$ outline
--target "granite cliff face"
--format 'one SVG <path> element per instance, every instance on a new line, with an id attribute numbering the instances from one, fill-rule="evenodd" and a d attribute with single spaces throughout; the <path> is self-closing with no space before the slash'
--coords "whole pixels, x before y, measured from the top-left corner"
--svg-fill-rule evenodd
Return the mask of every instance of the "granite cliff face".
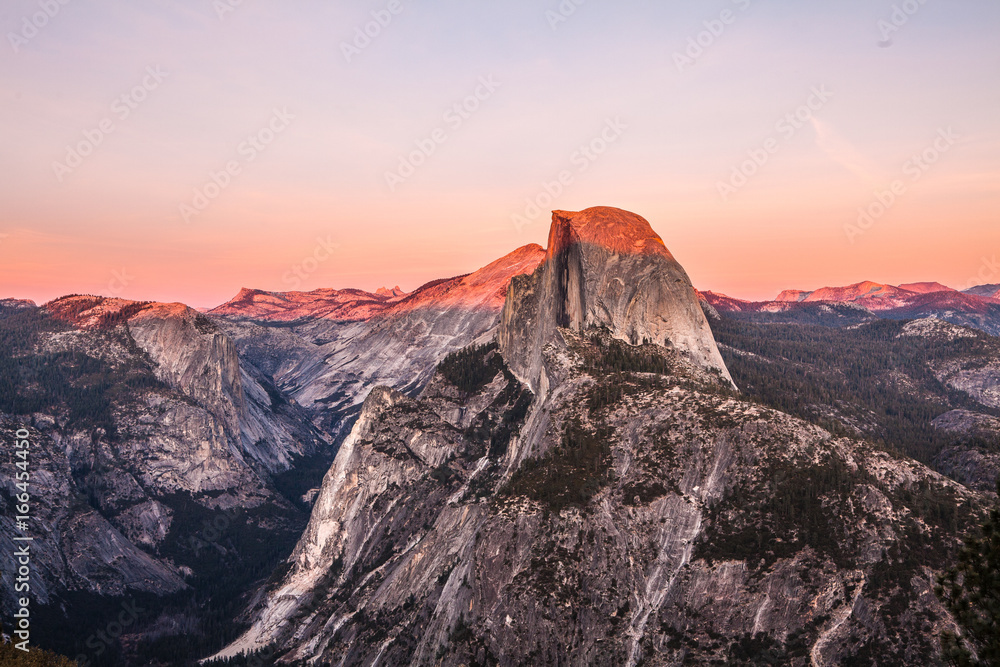
<path id="1" fill-rule="evenodd" d="M 530 276 L 515 278 L 509 290 L 496 339 L 513 372 L 535 391 L 544 393 L 545 373 L 542 363 L 543 348 L 554 341 L 559 327 L 579 331 L 599 326 L 608 328 L 612 336 L 633 345 L 648 342 L 678 349 L 686 354 L 696 365 L 718 372 L 731 383 L 692 284 L 686 274 L 645 219 L 620 209 L 600 207 L 578 212 L 554 211 L 544 263 Z"/>
<path id="2" fill-rule="evenodd" d="M 183 574 L 178 568 L 145 552 L 142 547 L 161 541 L 170 526 L 172 512 L 155 501 L 142 502 L 138 497 L 132 508 L 133 516 L 121 521 L 110 520 L 98 509 L 89 504 L 73 477 L 74 454 L 87 445 L 74 437 L 65 437 L 43 424 L 40 428 L 28 428 L 33 448 L 29 469 L 33 476 L 30 535 L 34 535 L 32 597 L 40 606 L 55 603 L 67 592 L 87 591 L 106 596 L 121 596 L 143 592 L 163 595 L 187 588 Z M 0 547 L 12 554 L 17 546 L 11 539 L 16 535 L 13 512 L 0 517 Z M 8 443 L 24 424 L 5 415 L 0 415 L 0 433 Z M 19 493 L 13 476 L 3 475 L 0 496 L 7 502 Z M 3 591 L 2 604 L 5 615 L 14 608 L 12 585 Z M 132 491 L 125 480 L 119 480 L 118 500 Z"/>
<path id="3" fill-rule="evenodd" d="M 211 438 L 214 462 L 205 462 L 181 448 L 172 464 L 193 466 L 180 476 L 185 490 L 210 490 L 243 483 L 235 476 L 203 487 L 203 480 L 194 471 L 199 465 L 230 467 L 231 462 L 238 476 L 255 475 L 254 468 L 266 474 L 288 471 L 294 458 L 313 454 L 329 444 L 316 430 L 309 430 L 307 413 L 285 402 L 256 367 L 240 360 L 237 347 L 219 326 L 205 316 L 182 304 L 141 303 L 89 297 L 69 297 L 46 305 L 46 310 L 75 328 L 75 332 L 49 339 L 46 350 L 63 351 L 79 348 L 94 354 L 100 353 L 97 346 L 108 337 L 108 332 L 117 330 L 128 349 L 113 351 L 121 358 L 128 357 L 147 362 L 156 379 L 211 416 L 213 427 L 223 438 Z M 174 424 L 174 420 L 165 420 L 158 425 Z M 189 421 L 181 415 L 179 422 Z"/>
<path id="4" fill-rule="evenodd" d="M 101 613 L 116 600 L 147 594 L 150 600 L 203 586 L 207 577 L 223 583 L 239 568 L 256 568 L 276 555 L 251 544 L 256 539 L 288 550 L 305 517 L 274 486 L 296 457 L 314 454 L 331 447 L 302 410 L 286 402 L 257 370 L 240 362 L 233 342 L 205 316 L 179 304 L 140 303 L 95 297 L 69 297 L 46 304 L 45 308 L 0 306 L 0 368 L 6 388 L 0 397 L 0 422 L 5 432 L 27 427 L 32 445 L 32 534 L 36 536 L 34 600 L 53 609 L 52 641 L 70 641 L 69 633 L 54 633 L 61 623 L 103 625 Z M 0 493 L 8 503 L 16 495 L 13 478 L 5 475 Z M 199 636 L 198 615 L 181 614 L 182 627 Z M 14 534 L 11 516 L 5 513 L 0 522 L 5 541 Z M 59 648 L 76 656 L 86 635 Z M 3 589 L 3 609 L 12 608 L 12 588 Z M 229 530 L 204 532 L 221 520 Z M 153 603 L 143 603 L 153 616 L 144 622 L 157 622 Z"/>
<path id="5" fill-rule="evenodd" d="M 239 419 L 246 414 L 246 403 L 241 378 L 241 369 L 236 348 L 230 339 L 191 309 L 179 304 L 156 304 L 139 312 L 128 320 L 129 332 L 138 345 L 156 364 L 156 376 L 165 383 L 178 388 L 185 394 L 208 408 L 233 432 L 238 432 Z"/>
<path id="6" fill-rule="evenodd" d="M 281 664 L 428 665 L 616 664 L 621 665 L 748 664 L 766 658 L 773 664 L 806 665 L 935 663 L 937 633 L 953 624 L 932 593 L 934 572 L 944 566 L 980 505 L 980 496 L 917 463 L 739 398 L 690 304 L 698 304 L 676 270 L 665 280 L 643 260 L 652 254 L 663 271 L 672 267 L 649 233 L 609 235 L 556 214 L 547 262 L 529 279 L 514 279 L 496 344 L 474 346 L 445 358 L 429 386 L 416 399 L 384 387 L 372 391 L 323 484 L 307 528 L 284 571 L 246 613 L 252 627 L 219 657 L 267 649 Z M 590 222 L 642 229 L 631 215 L 600 208 L 584 216 Z M 617 271 L 623 261 L 640 271 L 635 277 Z"/>
<path id="7" fill-rule="evenodd" d="M 527 245 L 470 274 L 432 282 L 406 295 L 397 290 L 379 295 L 343 290 L 334 299 L 329 293 L 245 295 L 209 313 L 235 342 L 244 359 L 267 374 L 277 387 L 314 415 L 314 424 L 338 438 L 345 436 L 372 386 L 383 384 L 412 395 L 428 383 L 438 362 L 450 352 L 467 345 L 496 327 L 508 285 L 513 277 L 534 271 L 545 254 L 541 246 Z"/>

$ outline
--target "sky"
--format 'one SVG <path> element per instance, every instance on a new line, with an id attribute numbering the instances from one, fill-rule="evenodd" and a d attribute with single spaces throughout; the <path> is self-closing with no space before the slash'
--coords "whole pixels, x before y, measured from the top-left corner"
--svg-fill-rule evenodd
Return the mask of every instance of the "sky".
<path id="1" fill-rule="evenodd" d="M 4 0 L 0 19 L 0 296 L 46 301 L 73 292 L 211 306 L 226 302 L 244 286 L 272 291 L 393 286 L 411 290 L 429 280 L 470 272 L 522 245 L 546 242 L 551 209 L 577 210 L 602 204 L 631 210 L 648 219 L 699 288 L 751 299 L 773 298 L 780 290 L 852 283 L 938 281 L 959 288 L 1000 280 L 1000 4 L 993 0 L 690 0 L 505 0 L 370 0 L 348 3 L 320 0 Z"/>

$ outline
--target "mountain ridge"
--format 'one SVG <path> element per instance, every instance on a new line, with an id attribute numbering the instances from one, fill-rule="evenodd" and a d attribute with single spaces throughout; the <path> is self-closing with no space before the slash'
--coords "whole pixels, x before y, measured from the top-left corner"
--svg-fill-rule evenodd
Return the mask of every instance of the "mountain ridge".
<path id="1" fill-rule="evenodd" d="M 838 288 L 822 288 L 814 291 L 784 290 L 774 301 L 749 301 L 710 291 L 699 291 L 699 298 L 707 305 L 720 312 L 746 318 L 762 318 L 769 321 L 779 320 L 820 323 L 844 326 L 874 318 L 901 319 L 919 319 L 932 316 L 960 325 L 973 327 L 993 335 L 1000 335 L 1000 299 L 983 295 L 991 292 L 989 285 L 960 292 L 951 288 L 937 290 L 938 283 L 910 283 L 913 291 L 870 281 Z"/>
<path id="2" fill-rule="evenodd" d="M 670 304 L 700 308 L 693 287 L 665 269 L 662 251 L 623 254 L 629 243 L 590 244 L 574 241 L 570 214 L 555 212 L 547 260 L 531 274 L 512 279 L 494 343 L 469 347 L 446 358 L 419 397 L 384 388 L 373 389 L 321 488 L 310 522 L 285 569 L 246 613 L 251 629 L 216 657 L 266 649 L 282 664 L 312 663 L 429 665 L 610 664 L 628 665 L 737 664 L 767 655 L 772 664 L 831 665 L 882 657 L 898 663 L 930 664 L 937 649 L 935 635 L 954 624 L 932 593 L 934 574 L 959 544 L 958 533 L 975 515 L 980 496 L 912 461 L 743 399 L 670 337 L 698 336 L 703 317 L 686 320 L 689 330 L 669 329 L 654 341 L 631 335 L 654 329 L 657 308 L 638 308 L 650 321 L 630 319 L 638 311 L 618 310 L 615 267 L 627 262 L 639 291 L 625 295 L 654 303 L 664 274 L 682 291 Z M 541 359 L 528 353 L 537 342 Z"/>
<path id="3" fill-rule="evenodd" d="M 367 321 L 392 309 L 401 312 L 404 302 L 411 307 L 420 307 L 422 295 L 432 299 L 435 288 L 455 283 L 476 275 L 492 265 L 501 265 L 520 255 L 540 255 L 539 263 L 545 260 L 547 250 L 536 244 L 529 244 L 509 253 L 476 272 L 429 281 L 408 294 L 399 288 L 380 288 L 375 293 L 355 288 L 319 288 L 306 292 L 277 292 L 244 287 L 229 301 L 211 308 L 193 310 L 215 316 L 288 323 L 320 317 L 346 322 Z M 873 312 L 897 310 L 915 305 L 930 306 L 935 302 L 950 303 L 952 308 L 981 312 L 990 305 L 1000 305 L 1000 284 L 985 284 L 960 291 L 933 281 L 901 284 L 897 286 L 871 281 L 839 287 L 823 287 L 812 290 L 785 289 L 772 300 L 752 300 L 708 290 L 696 290 L 702 300 L 723 309 L 777 311 L 785 308 L 782 304 L 805 303 L 854 303 Z M 164 307 L 168 302 L 142 301 L 93 295 L 72 294 L 53 299 L 43 305 L 101 299 L 112 315 L 123 308 L 143 304 Z M 662 253 L 672 257 L 660 238 L 643 239 L 643 252 Z M 11 297 L 0 300 L 3 307 L 36 307 L 33 301 Z M 501 288 L 486 307 L 502 308 Z M 605 239 L 592 238 L 596 245 L 615 243 L 614 234 Z M 528 273 L 533 260 L 524 261 L 522 271 Z M 95 319 L 101 315 L 100 311 L 91 314 Z M 188 306 L 173 302 L 172 307 Z M 448 297 L 457 302 L 456 293 Z M 617 248 L 621 253 L 629 249 Z M 452 290 L 438 290 L 446 294 Z"/>
<path id="4" fill-rule="evenodd" d="M 291 322 L 313 318 L 319 318 L 343 321 L 366 321 L 382 315 L 398 314 L 412 309 L 434 307 L 459 307 L 498 310 L 502 305 L 501 293 L 505 291 L 507 281 L 517 273 L 533 270 L 544 254 L 543 249 L 536 244 L 528 244 L 512 251 L 472 273 L 429 281 L 408 294 L 397 287 L 390 290 L 382 287 L 374 293 L 352 288 L 338 289 L 322 288 L 306 292 L 269 292 L 245 287 L 231 300 L 207 311 L 211 315 L 231 318 L 240 317 L 265 321 Z M 492 285 L 495 293 L 483 292 L 483 288 Z"/>

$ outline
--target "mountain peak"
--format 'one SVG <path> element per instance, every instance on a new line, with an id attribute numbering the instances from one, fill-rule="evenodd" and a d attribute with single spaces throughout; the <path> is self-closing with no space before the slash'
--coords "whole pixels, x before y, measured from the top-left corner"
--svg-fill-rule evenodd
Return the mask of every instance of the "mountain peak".
<path id="1" fill-rule="evenodd" d="M 398 285 L 390 289 L 383 286 L 377 289 L 375 293 L 377 296 L 388 297 L 390 298 L 402 296 L 406 294 Z"/>
<path id="2" fill-rule="evenodd" d="M 1000 298 L 1000 284 L 987 284 L 970 288 L 964 291 L 965 294 L 989 298 Z"/>
<path id="3" fill-rule="evenodd" d="M 775 300 L 779 302 L 800 302 L 805 300 L 813 293 L 805 290 L 797 290 L 793 289 L 791 290 L 785 290 L 780 293 Z"/>
<path id="4" fill-rule="evenodd" d="M 673 260 L 663 241 L 652 228 L 649 222 L 639 215 L 613 207 L 592 207 L 579 212 L 554 210 L 546 260 L 575 242 L 599 246 L 617 254 L 658 254 Z"/>
<path id="5" fill-rule="evenodd" d="M 234 305 L 238 304 L 243 305 L 249 305 L 253 304 L 256 297 L 261 296 L 270 296 L 270 293 L 260 290 L 243 287 L 239 292 L 229 303 Z"/>
<path id="6" fill-rule="evenodd" d="M 786 290 L 780 293 L 776 299 L 777 302 L 855 302 L 870 308 L 881 309 L 886 307 L 899 305 L 908 297 L 914 296 L 914 292 L 898 287 L 871 281 L 863 281 L 855 284 L 842 287 L 824 287 L 814 291 L 796 290 Z"/>
<path id="7" fill-rule="evenodd" d="M 909 283 L 898 285 L 900 289 L 919 294 L 925 294 L 941 292 L 954 292 L 955 290 L 938 282 L 918 282 L 914 283 Z"/>
<path id="8" fill-rule="evenodd" d="M 732 382 L 687 274 L 644 218 L 620 209 L 599 207 L 579 212 L 554 211 L 545 260 L 532 275 L 515 277 L 508 288 L 498 333 L 499 346 L 513 372 L 535 391 L 543 391 L 548 382 L 542 353 L 547 343 L 559 343 L 558 328 L 580 331 L 593 327 L 607 327 L 612 336 L 635 346 L 647 342 L 674 348 L 688 356 L 698 367 L 719 372 L 728 382 Z"/>
<path id="9" fill-rule="evenodd" d="M 16 309 L 33 308 L 37 307 L 34 301 L 24 299 L 10 298 L 0 299 L 0 308 Z"/>

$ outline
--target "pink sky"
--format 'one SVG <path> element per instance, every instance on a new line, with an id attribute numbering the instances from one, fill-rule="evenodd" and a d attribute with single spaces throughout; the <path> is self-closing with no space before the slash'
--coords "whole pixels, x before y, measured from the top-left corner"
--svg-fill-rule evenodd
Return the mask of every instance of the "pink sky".
<path id="1" fill-rule="evenodd" d="M 782 4 L 733 0 L 669 3 L 586 3 L 564 22 L 551 19 L 559 3 L 511 2 L 494 8 L 449 2 L 404 7 L 349 63 L 342 49 L 385 3 L 346 8 L 319 1 L 246 3 L 220 19 L 205 1 L 141 7 L 101 0 L 66 4 L 33 38 L 10 44 L 39 6 L 33 1 L 12 0 L 0 12 L 7 43 L 0 46 L 0 295 L 44 301 L 68 293 L 110 293 L 128 298 L 218 305 L 244 286 L 270 290 L 393 286 L 411 290 L 427 280 L 467 273 L 524 244 L 547 240 L 548 211 L 519 226 L 529 200 L 568 211 L 604 204 L 632 210 L 648 219 L 700 288 L 752 299 L 773 298 L 781 289 L 847 284 L 867 279 L 894 284 L 927 280 L 964 288 L 972 282 L 1000 282 L 1000 165 L 999 6 L 988 0 L 927 3 L 883 42 L 893 3 L 862 1 Z M 768 160 L 724 200 L 719 188 L 742 163 L 763 151 Z M 102 124 L 112 128 L 76 168 L 63 169 L 68 149 L 95 137 Z M 863 230 L 850 225 L 895 184 L 894 203 Z M 419 146 L 434 148 L 401 183 L 385 177 Z M 203 212 L 184 216 L 213 176 L 227 185 Z M 566 182 L 547 200 L 545 188 L 563 173 Z M 603 152 L 588 158 L 579 148 L 592 142 Z M 678 59 L 699 37 L 707 47 Z M 811 102 L 814 107 L 797 122 L 793 114 Z"/>

